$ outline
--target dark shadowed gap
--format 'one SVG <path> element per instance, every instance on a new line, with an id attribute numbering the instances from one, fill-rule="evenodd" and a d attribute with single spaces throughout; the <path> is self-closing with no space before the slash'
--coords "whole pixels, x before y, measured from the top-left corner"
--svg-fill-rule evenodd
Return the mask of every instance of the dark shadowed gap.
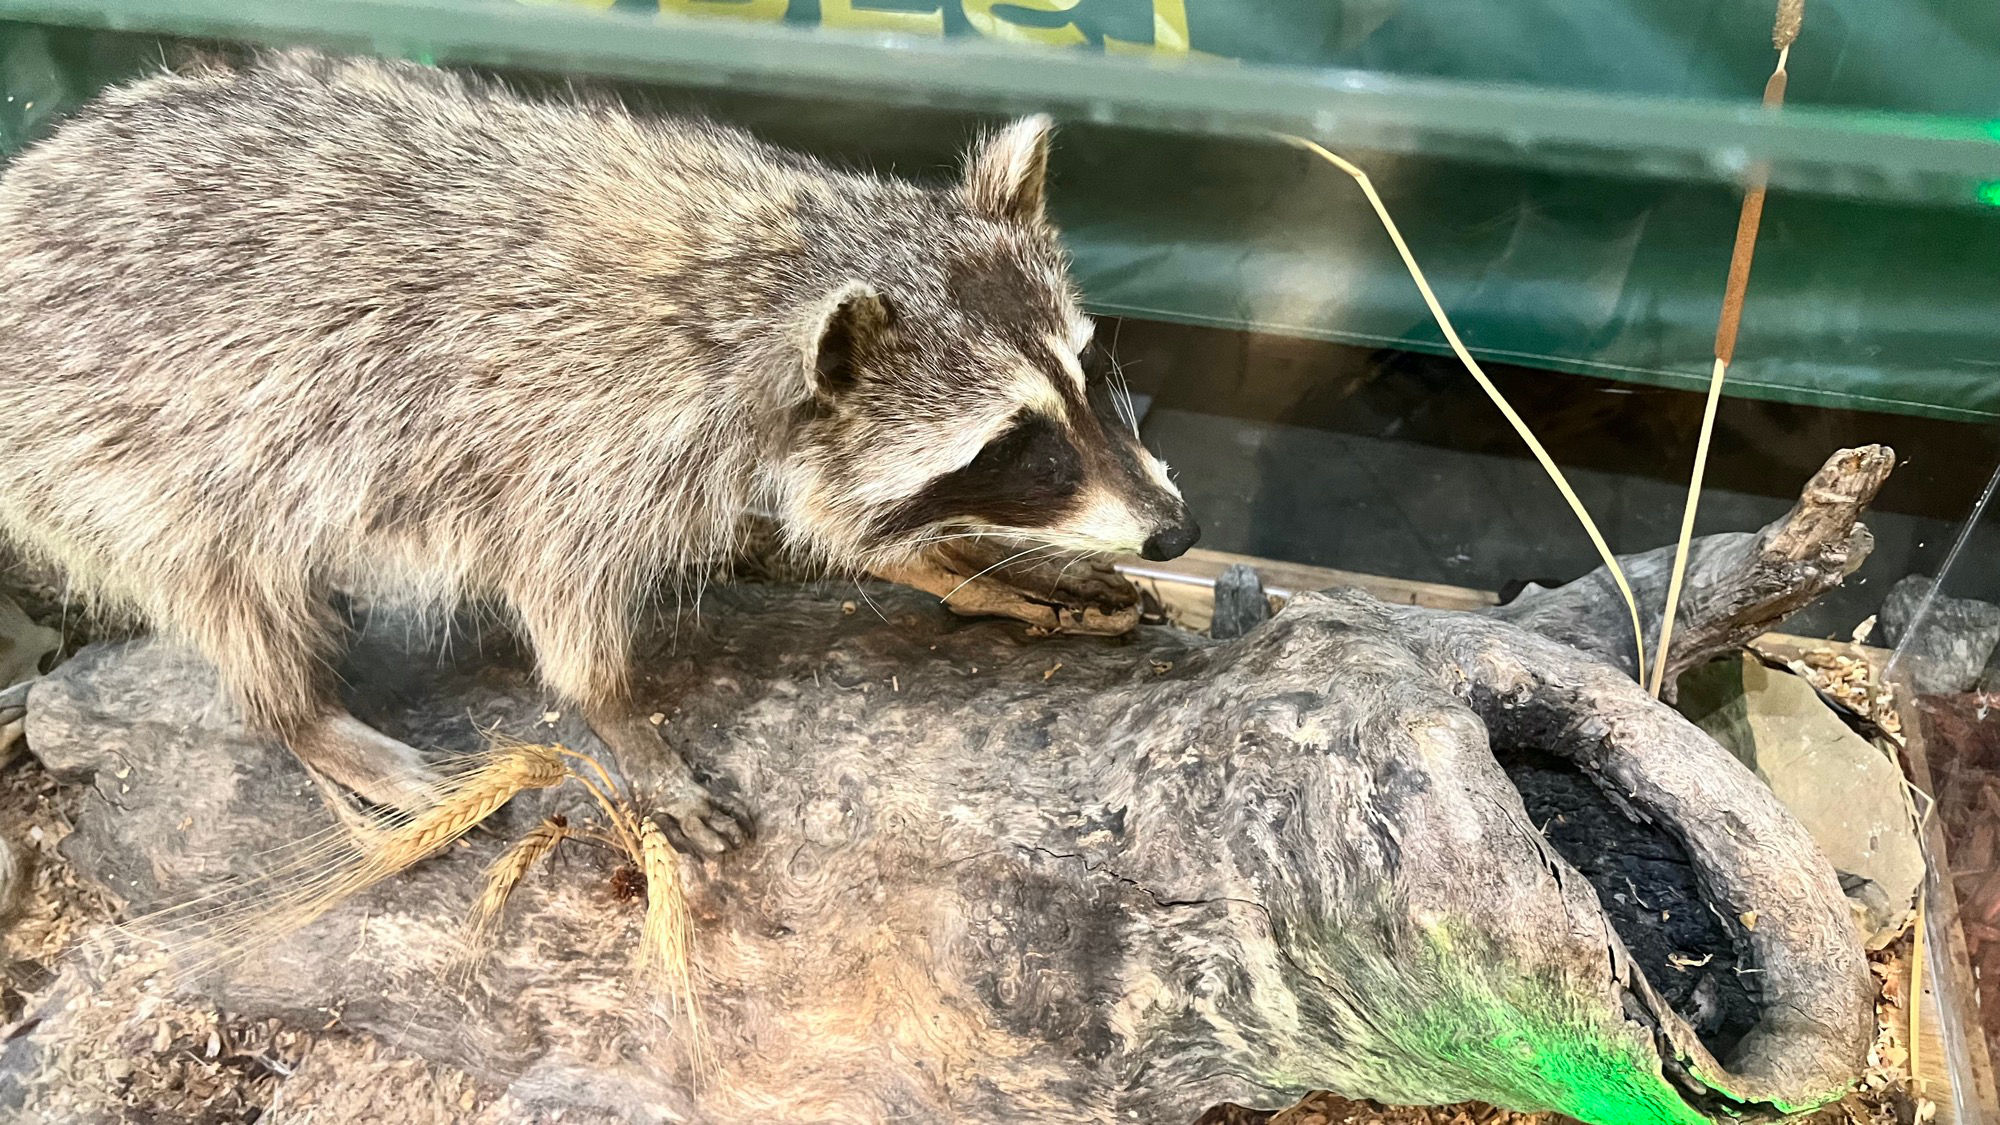
<path id="1" fill-rule="evenodd" d="M 1584 774 L 1563 760 L 1538 751 L 1501 750 L 1498 759 L 1520 792 L 1531 819 L 1560 855 L 1585 875 L 1637 965 L 1717 1058 L 1726 1059 L 1759 1018 L 1752 966 L 1740 963 L 1730 930 L 1702 897 L 1694 868 L 1682 846 L 1661 828 L 1630 819 Z"/>

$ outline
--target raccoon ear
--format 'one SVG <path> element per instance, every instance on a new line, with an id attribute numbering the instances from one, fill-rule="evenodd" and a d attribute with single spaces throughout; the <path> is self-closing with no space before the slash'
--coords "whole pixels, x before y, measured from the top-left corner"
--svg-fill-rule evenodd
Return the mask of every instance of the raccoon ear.
<path id="1" fill-rule="evenodd" d="M 1049 143 L 1054 123 L 1047 115 L 1035 115 L 1021 119 L 982 139 L 967 156 L 964 169 L 964 190 L 974 209 L 992 219 L 1035 224 L 1044 219 L 1044 189 Z"/>
<path id="2" fill-rule="evenodd" d="M 858 380 L 858 358 L 893 327 L 897 316 L 889 299 L 863 282 L 850 282 L 830 292 L 817 306 L 806 337 L 805 372 L 813 396 L 828 399 L 852 387 Z"/>

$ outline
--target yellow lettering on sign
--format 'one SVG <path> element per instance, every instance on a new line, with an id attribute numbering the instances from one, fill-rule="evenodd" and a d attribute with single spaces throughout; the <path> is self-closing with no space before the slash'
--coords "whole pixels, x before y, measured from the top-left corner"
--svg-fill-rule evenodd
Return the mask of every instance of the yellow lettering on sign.
<path id="1" fill-rule="evenodd" d="M 1155 53 L 1184 56 L 1190 54 L 1190 41 L 1185 0 L 1153 0 L 1153 40 L 1151 45 L 1115 39 L 1108 35 L 1104 37 L 1104 46 L 1107 53 Z"/>
<path id="2" fill-rule="evenodd" d="M 664 12 L 682 15 L 715 16 L 751 20 L 779 21 L 784 18 L 790 0 L 658 0 L 659 9 Z M 606 7 L 616 0 L 584 0 L 597 6 Z"/>
<path id="3" fill-rule="evenodd" d="M 963 10 L 968 22 L 983 37 L 1010 42 L 1059 46 L 1075 46 L 1087 42 L 1087 37 L 1071 23 L 1052 26 L 1023 25 L 1003 19 L 993 9 L 1002 5 L 1039 12 L 1058 13 L 1073 10 L 1081 0 L 963 0 Z"/>
<path id="4" fill-rule="evenodd" d="M 821 22 L 824 27 L 852 29 L 897 31 L 916 34 L 943 35 L 945 23 L 941 7 L 925 11 L 888 9 L 862 5 L 861 0 L 820 0 Z"/>
<path id="5" fill-rule="evenodd" d="M 681 16 L 725 16 L 731 20 L 783 20 L 785 7 L 793 0 L 660 0 L 660 10 Z M 611 5 L 607 3 L 597 5 L 605 9 Z M 599 0 L 585 0 L 594 4 Z"/>

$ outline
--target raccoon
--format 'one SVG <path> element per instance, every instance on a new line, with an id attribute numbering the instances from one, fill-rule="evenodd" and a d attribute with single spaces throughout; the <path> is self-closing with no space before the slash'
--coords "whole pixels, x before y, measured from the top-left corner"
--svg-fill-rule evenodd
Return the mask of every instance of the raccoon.
<path id="1" fill-rule="evenodd" d="M 945 535 L 1002 534 L 1074 551 L 1180 555 L 1199 533 L 1164 465 L 1141 447 L 1110 372 L 1102 370 L 1044 199 L 1051 122 L 1027 117 L 975 141 L 953 182 L 929 185 L 835 168 L 703 118 L 641 115 L 609 99 L 528 96 L 502 83 L 415 64 L 285 51 L 234 64 L 187 67 L 110 90 L 12 162 L 0 182 L 0 536 L 65 571 L 75 591 L 194 646 L 210 660 L 245 721 L 285 742 L 316 777 L 388 807 L 421 807 L 435 792 L 420 755 L 345 711 L 332 672 L 346 628 L 332 601 L 343 592 L 444 607 L 475 598 L 503 608 L 534 652 L 539 674 L 617 754 L 667 754 L 677 783 L 660 801 L 691 846 L 715 854 L 745 839 L 744 813 L 709 794 L 630 698 L 627 666 L 635 629 L 664 576 L 705 574 L 731 553 L 746 512 L 768 512 L 786 546 L 821 565 L 863 572 L 899 564 Z"/>

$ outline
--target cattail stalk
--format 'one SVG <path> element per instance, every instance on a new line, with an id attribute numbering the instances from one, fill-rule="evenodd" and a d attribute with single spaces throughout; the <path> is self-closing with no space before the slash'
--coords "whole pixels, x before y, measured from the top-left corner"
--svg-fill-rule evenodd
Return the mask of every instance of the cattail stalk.
<path id="1" fill-rule="evenodd" d="M 1729 365 L 1733 359 L 1767 189 L 1768 165 L 1760 162 L 1751 169 L 1739 215 L 1714 347 L 1714 361 L 1674 558 L 1649 689 L 1656 699 L 1662 695 L 1674 624 L 1683 585 L 1717 412 Z M 1764 90 L 1763 107 L 1773 112 L 1782 106 L 1788 79 L 1787 65 L 1790 51 L 1802 24 L 1804 0 L 1779 0 L 1772 40 L 1779 57 Z"/>

